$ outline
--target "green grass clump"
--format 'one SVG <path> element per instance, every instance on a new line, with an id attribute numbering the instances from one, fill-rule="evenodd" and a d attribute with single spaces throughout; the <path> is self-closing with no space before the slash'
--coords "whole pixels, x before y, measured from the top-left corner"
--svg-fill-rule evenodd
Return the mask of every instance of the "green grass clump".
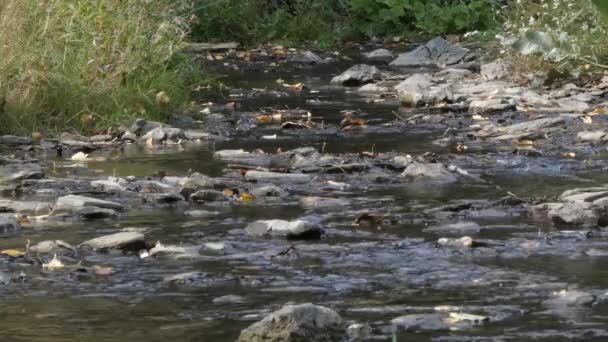
<path id="1" fill-rule="evenodd" d="M 187 58 L 178 55 L 177 50 L 188 34 L 188 23 L 179 15 L 186 10 L 186 1 L 158 0 L 4 0 L 0 2 L 0 123 L 0 132 L 25 133 L 35 131 L 52 132 L 64 129 L 72 129 L 85 132 L 108 126 L 138 116 L 154 119 L 161 119 L 187 101 L 189 94 L 187 75 L 195 71 Z"/>

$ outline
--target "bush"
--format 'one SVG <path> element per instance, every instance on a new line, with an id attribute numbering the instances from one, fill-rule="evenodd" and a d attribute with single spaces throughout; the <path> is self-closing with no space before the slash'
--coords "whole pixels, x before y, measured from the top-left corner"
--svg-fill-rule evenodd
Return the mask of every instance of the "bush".
<path id="1" fill-rule="evenodd" d="M 514 48 L 515 52 L 527 56 L 527 62 L 534 65 L 534 69 L 541 66 L 545 69 L 568 73 L 577 76 L 594 66 L 599 66 L 606 63 L 608 59 L 608 39 L 606 22 L 591 0 L 557 0 L 547 1 L 521 0 L 511 4 L 507 19 L 504 23 L 504 30 L 507 34 L 501 37 L 504 44 Z"/>
<path id="2" fill-rule="evenodd" d="M 24 133 L 36 130 L 50 131 L 67 128 L 85 131 L 114 124 L 121 120 L 138 116 L 159 119 L 185 102 L 189 94 L 184 74 L 192 71 L 188 60 L 177 55 L 176 51 L 188 32 L 188 25 L 180 15 L 187 3 L 167 0 L 3 0 L 0 5 L 0 102 L 4 102 L 0 110 L 3 125 L 0 130 Z"/>

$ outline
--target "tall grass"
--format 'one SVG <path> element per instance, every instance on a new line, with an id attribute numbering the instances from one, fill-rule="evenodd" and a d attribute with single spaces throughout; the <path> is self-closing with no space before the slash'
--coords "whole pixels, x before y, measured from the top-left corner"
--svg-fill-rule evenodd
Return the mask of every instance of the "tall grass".
<path id="1" fill-rule="evenodd" d="M 161 0 L 0 0 L 0 131 L 19 133 L 65 129 L 88 131 L 137 116 L 160 119 L 187 101 L 188 91 L 187 74 L 195 72 L 188 59 L 178 55 L 176 51 L 188 33 L 188 22 L 179 14 L 184 12 L 187 1 Z"/>

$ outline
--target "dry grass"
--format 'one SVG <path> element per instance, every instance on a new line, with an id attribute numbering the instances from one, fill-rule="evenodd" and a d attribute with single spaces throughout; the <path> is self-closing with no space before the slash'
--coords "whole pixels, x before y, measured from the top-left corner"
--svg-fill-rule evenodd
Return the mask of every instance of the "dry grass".
<path id="1" fill-rule="evenodd" d="M 107 126 L 135 116 L 142 116 L 158 119 L 182 105 L 188 99 L 188 88 L 184 76 L 193 71 L 188 60 L 175 53 L 188 32 L 188 24 L 179 14 L 185 10 L 186 1 L 154 0 L 1 0 L 0 5 L 0 105 L 1 130 L 22 133 L 37 131 L 52 131 L 69 128 L 84 131 Z M 159 92 L 166 92 L 170 102 L 156 103 L 155 98 Z"/>

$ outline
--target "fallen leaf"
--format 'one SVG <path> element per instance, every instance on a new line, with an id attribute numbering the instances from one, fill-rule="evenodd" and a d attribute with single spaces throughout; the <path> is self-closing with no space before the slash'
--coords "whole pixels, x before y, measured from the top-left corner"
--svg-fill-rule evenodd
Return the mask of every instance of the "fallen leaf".
<path id="1" fill-rule="evenodd" d="M 606 107 L 600 106 L 598 107 L 597 107 L 592 111 L 589 113 L 587 114 L 591 116 L 595 115 L 604 114 L 608 111 L 607 110 Z"/>
<path id="2" fill-rule="evenodd" d="M 380 229 L 383 224 L 384 220 L 384 215 L 374 215 L 367 213 L 365 213 L 361 215 L 356 219 L 355 224 L 362 227 L 375 228 Z"/>
<path id="3" fill-rule="evenodd" d="M 517 141 L 517 146 L 522 147 L 527 147 L 534 146 L 534 141 L 526 139 L 522 139 L 522 140 Z"/>
<path id="4" fill-rule="evenodd" d="M 524 105 L 520 105 L 516 106 L 516 108 L 517 111 L 526 112 L 531 113 L 529 112 L 534 112 L 538 111 L 534 108 L 530 106 Z"/>
<path id="5" fill-rule="evenodd" d="M 245 192 L 241 195 L 240 199 L 241 201 L 246 202 L 250 202 L 255 200 L 255 196 L 247 192 Z"/>
<path id="6" fill-rule="evenodd" d="M 580 117 L 583 122 L 583 123 L 588 124 L 592 124 L 593 122 L 592 117 L 590 116 L 583 116 L 581 117 Z"/>
<path id="7" fill-rule="evenodd" d="M 472 117 L 473 120 L 480 121 L 485 121 L 490 120 L 486 117 L 484 117 L 478 114 L 474 114 Z"/>
<path id="8" fill-rule="evenodd" d="M 468 151 L 468 147 L 465 145 L 461 143 L 458 143 L 456 146 L 456 148 L 457 152 L 461 152 L 461 153 L 466 151 L 467 149 Z"/>
<path id="9" fill-rule="evenodd" d="M 52 260 L 48 263 L 41 265 L 44 267 L 42 268 L 53 269 L 59 269 L 64 267 L 64 265 L 57 256 L 55 253 L 54 256 Z"/>
<path id="10" fill-rule="evenodd" d="M 229 197 L 231 197 L 236 193 L 233 190 L 229 189 L 224 189 L 223 192 L 223 194 Z"/>
<path id="11" fill-rule="evenodd" d="M 0 253 L 0 254 L 9 256 L 15 258 L 21 257 L 25 255 L 26 253 L 22 251 L 18 250 L 10 249 L 8 250 L 2 250 Z"/>
<path id="12" fill-rule="evenodd" d="M 564 152 L 564 157 L 567 158 L 571 159 L 576 158 L 576 153 L 572 152 L 566 152 L 565 154 Z"/>

